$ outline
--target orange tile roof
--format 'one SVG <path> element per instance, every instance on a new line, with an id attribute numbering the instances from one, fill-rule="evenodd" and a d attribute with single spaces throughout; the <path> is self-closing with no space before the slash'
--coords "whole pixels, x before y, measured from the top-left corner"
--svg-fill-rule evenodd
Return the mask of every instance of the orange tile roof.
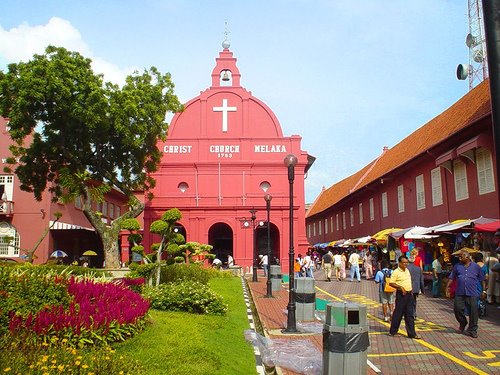
<path id="1" fill-rule="evenodd" d="M 490 100 L 489 81 L 485 80 L 446 110 L 424 125 L 360 170 L 323 191 L 306 213 L 306 217 L 310 217 L 327 209 L 349 195 L 420 155 L 457 132 L 469 126 L 479 119 L 491 113 Z M 411 149 L 408 144 L 412 145 Z"/>

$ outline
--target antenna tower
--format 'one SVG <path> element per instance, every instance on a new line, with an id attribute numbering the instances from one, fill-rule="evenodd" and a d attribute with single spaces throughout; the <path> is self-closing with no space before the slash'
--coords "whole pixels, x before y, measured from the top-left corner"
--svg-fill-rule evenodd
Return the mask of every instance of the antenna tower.
<path id="1" fill-rule="evenodd" d="M 469 60 L 468 64 L 459 64 L 457 68 L 457 78 L 461 80 L 469 79 L 469 91 L 488 77 L 485 34 L 483 21 L 482 0 L 468 0 L 468 9 L 469 33 L 467 34 L 465 43 L 469 49 Z"/>

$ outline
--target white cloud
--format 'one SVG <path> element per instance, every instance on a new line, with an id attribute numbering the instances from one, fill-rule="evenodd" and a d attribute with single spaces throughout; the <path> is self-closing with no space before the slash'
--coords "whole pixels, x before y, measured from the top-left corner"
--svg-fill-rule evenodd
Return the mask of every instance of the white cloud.
<path id="1" fill-rule="evenodd" d="M 122 85 L 125 81 L 125 77 L 134 71 L 139 69 L 132 67 L 121 68 L 114 64 L 93 55 L 90 49 L 83 39 L 79 31 L 69 21 L 56 17 L 52 17 L 47 24 L 32 26 L 24 22 L 20 25 L 9 30 L 5 30 L 0 25 L 0 59 L 8 63 L 12 63 L 30 60 L 34 54 L 42 54 L 48 45 L 53 45 L 59 47 L 63 47 L 71 51 L 75 51 L 92 60 L 92 66 L 95 72 L 104 75 L 104 80 Z"/>

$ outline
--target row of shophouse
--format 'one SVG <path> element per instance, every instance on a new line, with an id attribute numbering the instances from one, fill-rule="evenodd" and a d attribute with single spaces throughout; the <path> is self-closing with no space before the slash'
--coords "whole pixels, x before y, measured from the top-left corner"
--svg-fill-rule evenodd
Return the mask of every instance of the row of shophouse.
<path id="1" fill-rule="evenodd" d="M 391 228 L 409 228 L 415 226 L 427 227 L 460 220 L 482 218 L 499 220 L 500 214 L 500 203 L 496 178 L 496 167 L 490 99 L 489 83 L 487 79 L 469 92 L 453 105 L 391 148 L 384 148 L 380 156 L 352 175 L 323 190 L 306 213 L 306 233 L 310 245 L 325 244 L 342 239 L 352 239 L 371 235 L 384 230 L 389 233 Z"/>

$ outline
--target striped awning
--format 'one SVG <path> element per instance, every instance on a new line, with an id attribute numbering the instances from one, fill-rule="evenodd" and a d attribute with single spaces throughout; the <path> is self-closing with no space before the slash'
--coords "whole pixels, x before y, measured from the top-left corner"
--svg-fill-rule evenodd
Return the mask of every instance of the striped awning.
<path id="1" fill-rule="evenodd" d="M 82 230 L 95 231 L 95 229 L 93 228 L 80 226 L 75 224 L 71 224 L 62 222 L 59 221 L 55 222 L 51 220 L 49 223 L 50 228 L 53 230 Z"/>

